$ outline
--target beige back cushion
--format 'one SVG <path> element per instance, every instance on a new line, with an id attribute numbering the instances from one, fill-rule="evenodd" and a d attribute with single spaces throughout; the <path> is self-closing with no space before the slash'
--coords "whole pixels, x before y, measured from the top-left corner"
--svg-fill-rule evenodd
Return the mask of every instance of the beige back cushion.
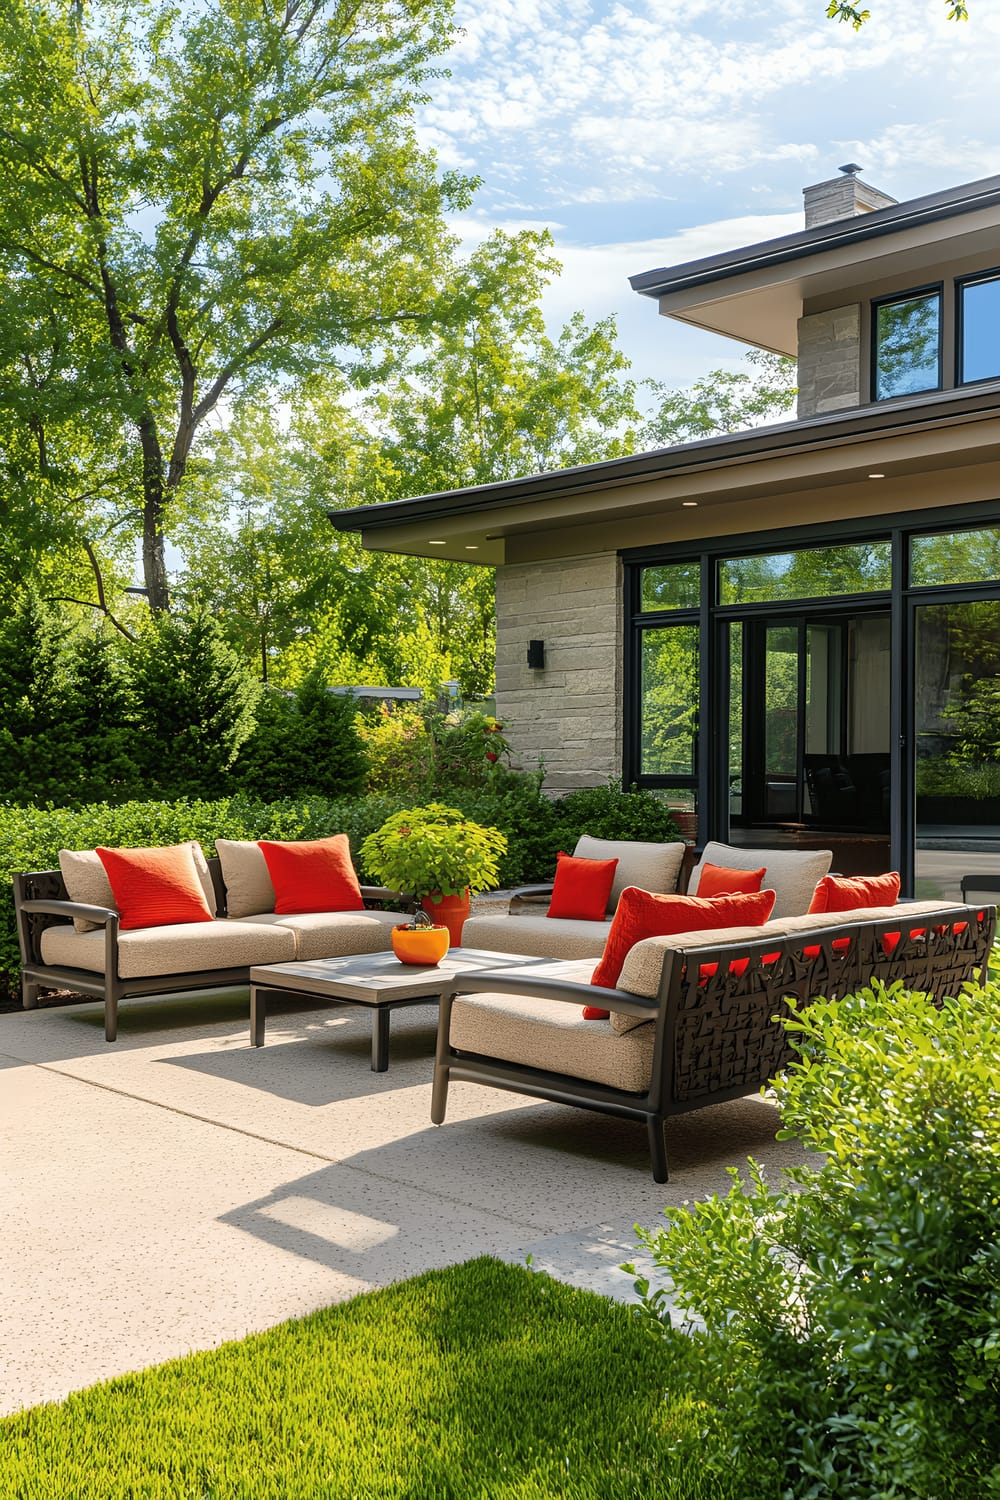
<path id="1" fill-rule="evenodd" d="M 59 851 L 59 862 L 69 900 L 117 910 L 115 899 L 102 861 L 95 851 L 75 851 L 63 849 Z M 216 893 L 209 866 L 199 843 L 193 840 L 186 843 L 192 850 L 195 866 L 211 912 L 215 915 L 217 911 Z M 73 918 L 73 925 L 78 932 L 92 931 L 99 925 L 81 918 Z"/>
<path id="2" fill-rule="evenodd" d="M 274 912 L 275 892 L 269 874 L 264 856 L 257 842 L 228 840 L 216 839 L 216 851 L 219 858 L 227 895 L 227 914 L 231 917 L 242 917 Z"/>
<path id="3" fill-rule="evenodd" d="M 675 892 L 686 845 L 682 842 L 665 844 L 633 841 L 604 840 L 583 835 L 578 840 L 574 852 L 576 857 L 602 860 L 617 859 L 618 863 L 609 900 L 608 912 L 614 913 L 623 890 L 630 885 L 655 893 L 670 894 Z"/>
<path id="4" fill-rule="evenodd" d="M 704 848 L 702 859 L 692 872 L 688 888 L 688 894 L 697 894 L 702 867 L 705 863 L 741 870 L 754 870 L 765 866 L 762 888 L 774 890 L 776 899 L 772 916 L 776 919 L 807 914 L 817 882 L 829 871 L 833 851 L 772 850 L 760 848 L 731 847 L 721 843 L 709 842 Z"/>

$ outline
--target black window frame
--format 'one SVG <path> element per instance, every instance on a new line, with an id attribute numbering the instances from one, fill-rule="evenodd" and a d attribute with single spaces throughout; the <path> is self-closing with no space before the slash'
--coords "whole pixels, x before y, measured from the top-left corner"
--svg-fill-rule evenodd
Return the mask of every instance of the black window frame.
<path id="1" fill-rule="evenodd" d="M 869 391 L 873 404 L 925 394 L 929 392 L 944 389 L 944 296 L 945 284 L 943 280 L 870 300 L 869 320 L 870 335 L 869 366 Z M 878 394 L 878 313 L 881 308 L 921 298 L 937 296 L 938 311 L 937 381 L 935 385 L 925 387 L 916 392 L 883 396 Z"/>
<path id="2" fill-rule="evenodd" d="M 964 374 L 965 351 L 964 346 L 964 327 L 965 315 L 964 292 L 966 287 L 992 281 L 1000 282 L 1000 267 L 995 267 L 954 278 L 955 306 L 955 385 L 972 387 L 1000 379 L 1000 368 L 995 375 L 983 376 L 967 380 Z"/>

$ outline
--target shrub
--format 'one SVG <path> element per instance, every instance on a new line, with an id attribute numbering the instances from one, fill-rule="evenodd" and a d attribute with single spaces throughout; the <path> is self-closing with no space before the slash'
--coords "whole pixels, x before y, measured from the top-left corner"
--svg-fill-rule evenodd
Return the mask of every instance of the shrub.
<path id="1" fill-rule="evenodd" d="M 715 1337 L 705 1345 L 706 1377 L 724 1375 L 735 1450 L 769 1454 L 785 1476 L 781 1496 L 881 1500 L 980 1500 L 1000 1494 L 1000 1245 L 1000 984 L 986 981 L 935 1008 L 925 996 L 878 984 L 840 1002 L 818 1001 L 787 1022 L 801 1057 L 776 1084 L 785 1134 L 826 1156 L 822 1167 L 791 1172 L 791 1190 L 773 1190 L 753 1163 L 747 1187 L 735 1181 L 729 1196 L 670 1211 L 670 1230 L 642 1235 L 656 1262 L 673 1279 L 682 1305 L 698 1309 Z M 662 1317 L 660 1293 L 639 1282 L 649 1315 Z"/>
<path id="2" fill-rule="evenodd" d="M 368 759 L 368 790 L 384 794 L 398 792 L 409 797 L 430 786 L 432 778 L 433 745 L 426 715 L 419 709 L 382 706 L 373 714 L 358 713 L 354 722 Z"/>
<path id="3" fill-rule="evenodd" d="M 227 774 L 239 750 L 252 731 L 258 689 L 243 661 L 224 639 L 213 619 L 198 613 L 189 618 L 159 617 L 133 650 L 131 668 L 136 723 L 135 754 L 144 786 L 181 797 L 218 795 L 228 789 Z"/>
<path id="4" fill-rule="evenodd" d="M 620 781 L 612 780 L 605 785 L 576 790 L 568 794 L 557 803 L 558 822 L 574 840 L 583 832 L 597 838 L 660 842 L 677 841 L 681 836 L 674 819 L 664 803 L 651 793 L 633 787 L 624 792 Z"/>
<path id="5" fill-rule="evenodd" d="M 266 690 L 257 706 L 256 723 L 233 768 L 231 781 L 243 792 L 269 799 L 294 796 L 344 797 L 360 792 L 364 787 L 367 768 L 366 752 L 358 733 L 353 698 L 330 693 L 321 674 L 311 673 L 293 694 L 274 689 Z"/>

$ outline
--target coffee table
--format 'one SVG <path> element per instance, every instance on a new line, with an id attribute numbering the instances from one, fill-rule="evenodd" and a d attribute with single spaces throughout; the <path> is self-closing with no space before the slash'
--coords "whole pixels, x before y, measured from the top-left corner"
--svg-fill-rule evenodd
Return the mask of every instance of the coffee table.
<path id="1" fill-rule="evenodd" d="M 250 1030 L 252 1046 L 264 1045 L 267 997 L 298 994 L 340 1005 L 360 1005 L 373 1010 L 371 1069 L 380 1073 L 388 1068 L 389 1017 L 391 1010 L 437 999 L 455 977 L 487 970 L 529 966 L 546 962 L 542 959 L 459 947 L 451 949 L 438 965 L 416 966 L 402 964 L 391 951 L 305 961 L 294 961 L 255 966 L 250 969 Z"/>

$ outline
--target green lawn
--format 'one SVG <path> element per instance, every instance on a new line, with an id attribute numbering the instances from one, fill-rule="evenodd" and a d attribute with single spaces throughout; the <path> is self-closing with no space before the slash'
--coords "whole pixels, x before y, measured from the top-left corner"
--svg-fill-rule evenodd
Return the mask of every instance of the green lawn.
<path id="1" fill-rule="evenodd" d="M 707 1407 L 687 1394 L 699 1345 L 679 1335 L 657 1340 L 645 1330 L 634 1311 L 503 1262 L 481 1259 L 379 1291 L 205 1354 L 193 1355 L 76 1393 L 66 1400 L 0 1420 L 0 1496 L 16 1500 L 160 1500 L 294 1500 L 298 1497 L 404 1497 L 408 1500 L 525 1500 L 529 1497 L 567 1496 L 598 1500 L 742 1500 L 775 1492 L 730 1475 Z"/>

